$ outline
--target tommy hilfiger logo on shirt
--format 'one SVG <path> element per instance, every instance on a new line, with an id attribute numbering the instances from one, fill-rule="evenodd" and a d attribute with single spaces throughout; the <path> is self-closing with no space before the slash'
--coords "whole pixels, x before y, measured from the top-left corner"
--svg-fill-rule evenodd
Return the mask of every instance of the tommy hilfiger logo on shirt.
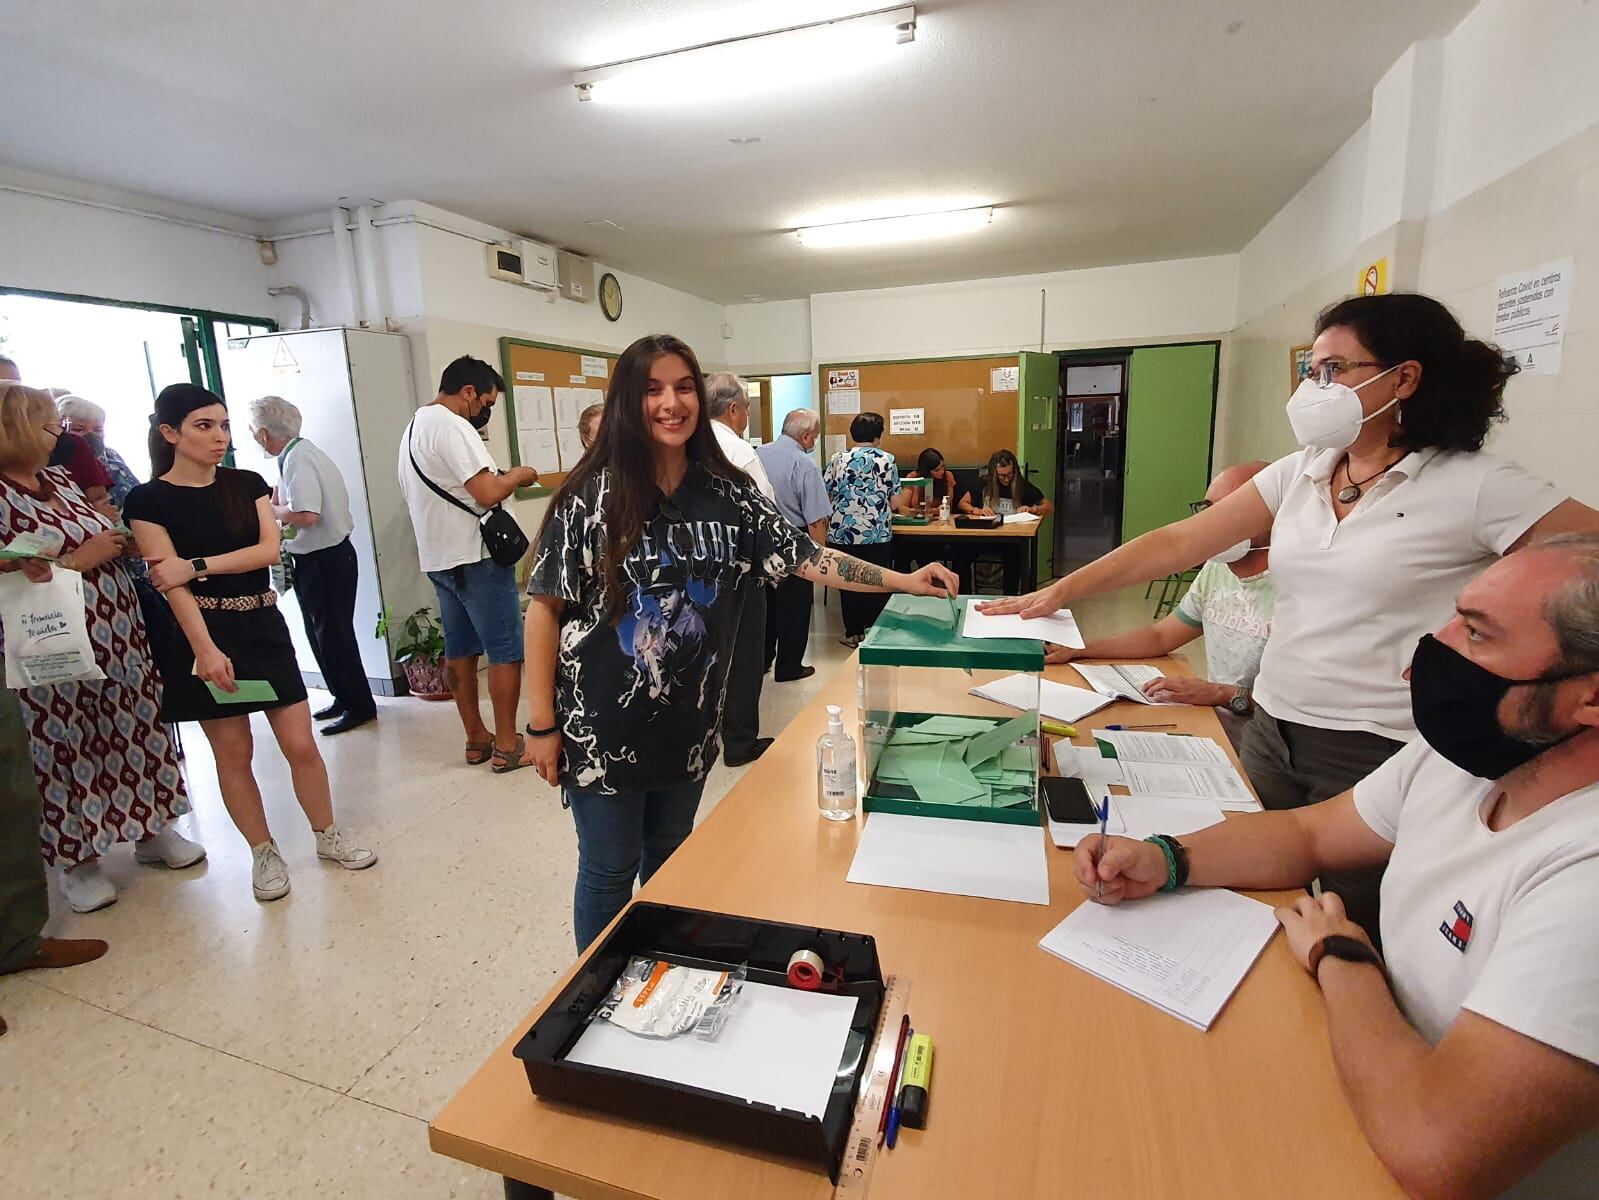
<path id="1" fill-rule="evenodd" d="M 1454 921 L 1446 921 L 1440 925 L 1439 930 L 1458 951 L 1465 952 L 1472 933 L 1474 918 L 1463 902 L 1457 901 L 1453 906 Z"/>

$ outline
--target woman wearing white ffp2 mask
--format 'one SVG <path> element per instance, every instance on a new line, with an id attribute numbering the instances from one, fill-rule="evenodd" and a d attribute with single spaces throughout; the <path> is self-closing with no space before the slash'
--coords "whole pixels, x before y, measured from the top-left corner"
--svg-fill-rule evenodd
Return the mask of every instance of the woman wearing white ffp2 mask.
<path id="1" fill-rule="evenodd" d="M 1496 349 L 1467 336 L 1445 307 L 1425 296 L 1401 294 L 1348 299 L 1321 314 L 1312 353 L 1312 380 L 1300 385 L 1288 416 L 1305 449 L 1278 460 L 1236 491 L 1188 519 L 1150 532 L 1028 598 L 980 607 L 1040 614 L 1087 596 L 1170 574 L 1252 538 L 1271 543 L 1271 569 L 1277 592 L 1272 628 L 1253 695 L 1257 711 L 1244 733 L 1241 758 L 1267 808 L 1297 807 L 1345 792 L 1416 734 L 1403 672 L 1420 636 L 1449 618 L 1457 591 L 1491 560 L 1547 533 L 1599 528 L 1599 514 L 1511 463 L 1480 451 L 1492 421 L 1503 419 L 1503 387 L 1513 372 Z M 1328 886 L 1344 895 L 1352 916 L 1375 931 L 1375 882 L 1339 879 Z"/>

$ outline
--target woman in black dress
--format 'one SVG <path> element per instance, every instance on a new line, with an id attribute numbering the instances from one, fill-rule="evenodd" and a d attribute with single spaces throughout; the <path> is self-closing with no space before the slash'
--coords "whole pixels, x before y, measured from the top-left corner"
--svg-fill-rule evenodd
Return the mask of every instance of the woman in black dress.
<path id="1" fill-rule="evenodd" d="M 374 864 L 377 856 L 335 825 L 326 768 L 313 736 L 306 693 L 286 626 L 269 583 L 269 567 L 279 560 L 279 535 L 265 480 L 256 473 L 219 466 L 230 444 L 230 423 L 221 398 L 201 387 L 181 383 L 164 389 L 157 399 L 150 438 L 153 482 L 137 487 L 127 498 L 124 514 L 149 565 L 150 582 L 167 597 L 183 636 L 171 638 L 158 664 L 166 686 L 161 718 L 168 722 L 199 721 L 212 747 L 222 794 L 230 816 L 253 850 L 253 890 L 260 901 L 277 899 L 289 891 L 289 874 L 266 822 L 261 795 L 251 768 L 253 744 L 248 713 L 263 711 L 290 766 L 296 795 L 315 832 L 317 855 L 354 871 Z M 269 685 L 271 697 L 233 703 L 242 682 Z"/>

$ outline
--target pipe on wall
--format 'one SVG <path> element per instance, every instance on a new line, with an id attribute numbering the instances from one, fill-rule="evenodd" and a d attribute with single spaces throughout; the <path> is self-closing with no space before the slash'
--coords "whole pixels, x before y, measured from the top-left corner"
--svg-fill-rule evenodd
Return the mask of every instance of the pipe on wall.
<path id="1" fill-rule="evenodd" d="M 287 295 L 294 298 L 298 301 L 301 311 L 299 329 L 303 330 L 312 328 L 312 313 L 309 299 L 304 290 L 296 286 L 285 286 L 268 287 L 267 292 L 271 296 Z"/>
<path id="2" fill-rule="evenodd" d="M 331 232 L 334 239 L 340 274 L 347 292 L 353 323 L 365 329 L 368 325 L 360 282 L 358 278 L 354 246 L 349 227 L 350 214 L 342 206 L 332 209 Z"/>

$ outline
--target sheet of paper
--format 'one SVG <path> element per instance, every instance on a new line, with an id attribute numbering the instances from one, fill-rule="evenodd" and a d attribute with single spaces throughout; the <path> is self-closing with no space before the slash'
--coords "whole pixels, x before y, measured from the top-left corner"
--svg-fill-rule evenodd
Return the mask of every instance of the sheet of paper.
<path id="1" fill-rule="evenodd" d="M 1279 927 L 1270 905 L 1222 889 L 1185 890 L 1111 907 L 1085 902 L 1040 941 L 1041 948 L 1203 1030 L 1207 1030 Z"/>
<path id="2" fill-rule="evenodd" d="M 826 406 L 828 415 L 854 415 L 860 413 L 860 392 L 858 388 L 833 388 L 826 393 Z"/>
<path id="3" fill-rule="evenodd" d="M 585 452 L 580 436 L 575 429 L 560 429 L 556 435 L 562 470 L 571 471 L 582 458 Z"/>
<path id="4" fill-rule="evenodd" d="M 592 404 L 603 403 L 604 393 L 601 389 L 581 387 L 555 387 L 553 391 L 556 408 L 556 427 L 564 429 L 575 429 L 582 412 Z"/>
<path id="5" fill-rule="evenodd" d="M 844 452 L 847 448 L 847 439 L 845 435 L 840 434 L 836 435 L 826 435 L 824 439 L 826 457 L 830 459 L 836 454 Z"/>
<path id="6" fill-rule="evenodd" d="M 1037 522 L 1042 519 L 1037 515 L 1029 513 L 1011 513 L 1003 516 L 1002 520 L 1002 524 L 1028 524 Z"/>
<path id="7" fill-rule="evenodd" d="M 1231 766 L 1223 767 L 1133 763 L 1123 762 L 1122 768 L 1126 785 L 1132 792 L 1156 795 L 1201 797 L 1219 802 L 1246 804 L 1254 808 L 1254 798 L 1243 780 Z"/>
<path id="8" fill-rule="evenodd" d="M 607 1022 L 591 1022 L 567 1055 L 567 1061 L 647 1076 L 821 1117 L 842 1059 L 856 1007 L 856 998 L 746 982 L 720 1036 L 712 1042 L 684 1035 L 673 1039 L 653 1039 L 636 1036 Z"/>
<path id="9" fill-rule="evenodd" d="M 605 357 L 584 355 L 579 357 L 581 373 L 586 377 L 604 379 L 609 375 L 609 361 Z"/>
<path id="10" fill-rule="evenodd" d="M 1043 617 L 1027 620 L 1018 615 L 991 615 L 980 612 L 974 604 L 968 604 L 962 631 L 963 636 L 969 638 L 1016 638 L 1046 641 L 1074 648 L 1083 648 L 1084 643 L 1076 622 L 1070 610 L 1063 609 Z"/>
<path id="11" fill-rule="evenodd" d="M 1041 715 L 1071 724 L 1111 703 L 1110 699 L 1096 692 L 1049 680 L 1040 680 L 1036 688 L 1036 704 Z M 1026 710 L 1034 707 L 1035 699 L 1034 677 L 1019 673 L 971 689 L 971 694 L 1014 708 Z"/>
<path id="12" fill-rule="evenodd" d="M 519 384 L 512 387 L 517 417 L 517 427 L 519 431 L 530 431 L 540 429 L 553 429 L 555 425 L 555 409 L 552 389 L 547 386 Z"/>
<path id="13" fill-rule="evenodd" d="M 1074 661 L 1071 665 L 1091 687 L 1105 695 L 1149 705 L 1156 705 L 1141 690 L 1143 684 L 1162 675 L 1157 669 L 1137 664 L 1114 665 L 1106 664 L 1087 664 Z"/>
<path id="14" fill-rule="evenodd" d="M 890 433 L 896 435 L 919 435 L 925 433 L 925 408 L 920 408 L 890 409 Z"/>
<path id="15" fill-rule="evenodd" d="M 1073 850 L 1084 837 L 1100 832 L 1097 823 L 1059 823 L 1049 820 L 1046 806 L 1046 820 L 1052 842 L 1058 847 Z M 1106 830 L 1108 835 L 1127 836 L 1126 824 L 1117 804 L 1117 797 L 1091 789 L 1091 795 L 1095 804 L 1108 799 L 1110 807 L 1107 815 Z"/>
<path id="16" fill-rule="evenodd" d="M 968 766 L 993 758 L 1025 736 L 1037 733 L 1037 713 L 1028 711 L 972 738 L 964 751 L 964 759 Z"/>
<path id="17" fill-rule="evenodd" d="M 206 681 L 206 686 L 215 701 L 220 704 L 267 703 L 279 699 L 275 689 L 268 680 L 236 679 L 235 683 L 237 690 L 231 693 L 225 691 L 210 681 Z"/>
<path id="18" fill-rule="evenodd" d="M 1038 826 L 908 816 L 879 812 L 868 814 L 847 879 L 853 883 L 1045 905 L 1049 903 L 1048 873 L 1043 832 Z"/>
<path id="19" fill-rule="evenodd" d="M 916 732 L 950 734 L 958 736 L 970 736 L 985 732 L 995 727 L 993 719 L 963 717 L 948 715 L 937 715 L 929 718 L 912 727 Z"/>
<path id="20" fill-rule="evenodd" d="M 1093 733 L 1096 741 L 1107 743 L 1114 749 L 1116 758 L 1124 762 L 1208 765 L 1230 767 L 1230 761 L 1220 745 L 1208 738 L 1133 731 L 1097 730 Z"/>
<path id="21" fill-rule="evenodd" d="M 1052 739 L 1052 749 L 1057 768 L 1062 775 L 1081 779 L 1090 784 L 1125 784 L 1121 765 L 1117 760 L 1103 757 L 1096 746 L 1076 746 L 1064 739 Z"/>
<path id="22" fill-rule="evenodd" d="M 1124 824 L 1125 836 L 1141 839 L 1158 834 L 1178 836 L 1207 828 L 1224 820 L 1226 815 L 1215 801 L 1201 797 L 1138 794 L 1113 797 L 1114 805 Z"/>
<path id="23" fill-rule="evenodd" d="M 561 470 L 556 433 L 552 430 L 519 431 L 518 440 L 521 465 L 530 466 L 541 474 L 557 472 Z"/>

